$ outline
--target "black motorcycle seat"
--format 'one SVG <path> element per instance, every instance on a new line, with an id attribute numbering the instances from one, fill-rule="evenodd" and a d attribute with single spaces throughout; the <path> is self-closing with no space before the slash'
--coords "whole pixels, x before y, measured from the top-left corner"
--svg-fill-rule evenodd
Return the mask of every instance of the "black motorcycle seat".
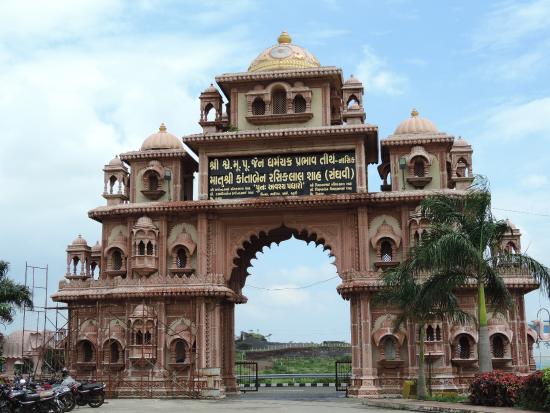
<path id="1" fill-rule="evenodd" d="M 40 394 L 34 393 L 26 393 L 24 397 L 24 401 L 35 401 L 40 399 Z"/>
<path id="2" fill-rule="evenodd" d="M 81 386 L 82 390 L 89 390 L 98 389 L 102 387 L 102 384 L 100 383 L 86 383 Z"/>

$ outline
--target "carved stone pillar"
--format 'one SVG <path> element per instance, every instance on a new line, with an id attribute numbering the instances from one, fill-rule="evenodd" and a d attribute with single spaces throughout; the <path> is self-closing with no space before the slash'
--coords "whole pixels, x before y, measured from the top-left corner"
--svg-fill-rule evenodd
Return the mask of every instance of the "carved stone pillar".
<path id="1" fill-rule="evenodd" d="M 234 311 L 235 303 L 226 302 L 222 304 L 221 314 L 222 318 L 222 373 L 222 378 L 226 392 L 238 392 L 238 388 L 234 371 L 235 362 L 234 329 Z"/>
<path id="2" fill-rule="evenodd" d="M 377 385 L 377 375 L 376 368 L 373 367 L 372 354 L 372 330 L 370 306 L 370 295 L 366 293 L 352 295 L 350 304 L 351 314 L 352 358 L 352 382 L 348 394 L 353 397 L 377 397 L 379 394 L 379 388 Z"/>

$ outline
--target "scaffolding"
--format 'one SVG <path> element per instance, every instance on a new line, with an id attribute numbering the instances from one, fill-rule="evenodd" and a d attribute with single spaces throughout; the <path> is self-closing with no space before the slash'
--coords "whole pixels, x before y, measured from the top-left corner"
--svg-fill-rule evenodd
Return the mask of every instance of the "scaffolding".
<path id="1" fill-rule="evenodd" d="M 21 349 L 21 355 L 23 362 L 22 372 L 32 375 L 36 378 L 44 378 L 53 375 L 64 367 L 65 351 L 63 346 L 66 335 L 66 327 L 68 323 L 68 318 L 66 313 L 67 307 L 49 305 L 48 287 L 49 279 L 49 270 L 48 265 L 44 266 L 31 265 L 26 261 L 25 266 L 25 277 L 24 284 L 30 292 L 33 306 L 23 306 L 23 315 Z M 27 333 L 35 333 L 35 337 L 40 337 L 40 344 L 35 339 L 32 344 L 35 352 L 29 352 L 26 348 Z M 30 356 L 38 356 L 37 362 L 30 365 Z M 29 341 L 32 334 L 28 334 Z"/>
<path id="2" fill-rule="evenodd" d="M 105 383 L 108 397 L 127 396 L 150 398 L 159 394 L 154 391 L 160 386 L 166 396 L 176 397 L 197 398 L 206 386 L 206 378 L 199 374 L 197 367 L 196 335 L 192 332 L 188 339 L 185 362 L 179 363 L 172 359 L 171 349 L 163 345 L 168 336 L 179 337 L 184 330 L 177 331 L 162 317 L 148 312 L 154 308 L 155 300 L 144 298 L 138 302 L 133 300 L 124 303 L 124 314 L 113 311 L 116 304 L 97 300 L 93 302 L 65 305 L 49 305 L 48 266 L 36 266 L 25 263 L 25 283 L 31 294 L 33 307 L 23 307 L 23 331 L 21 347 L 23 360 L 28 353 L 25 349 L 25 332 L 39 333 L 41 341 L 37 347 L 38 362 L 25 372 L 40 380 L 45 380 L 57 375 L 65 367 L 69 368 L 77 381 L 101 381 Z M 87 335 L 83 328 L 85 321 L 93 318 L 97 323 L 97 334 L 90 341 L 92 348 L 92 359 L 85 357 L 82 343 Z M 124 347 L 117 348 L 120 357 L 112 356 L 110 347 L 115 337 L 112 328 L 114 320 L 124 328 L 123 340 Z M 142 309 L 141 318 L 133 316 L 132 309 L 141 303 Z M 164 356 L 163 363 L 167 369 L 156 369 L 158 358 Z M 190 314 L 196 315 L 196 301 L 191 299 Z M 126 374 L 130 365 L 133 372 L 132 377 Z"/>

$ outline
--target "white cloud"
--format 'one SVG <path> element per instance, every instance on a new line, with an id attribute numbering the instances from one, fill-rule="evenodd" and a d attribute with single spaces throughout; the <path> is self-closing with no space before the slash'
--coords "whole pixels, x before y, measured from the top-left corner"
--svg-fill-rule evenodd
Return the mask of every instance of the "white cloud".
<path id="1" fill-rule="evenodd" d="M 356 77 L 363 82 L 366 91 L 380 94 L 397 95 L 403 94 L 408 89 L 408 80 L 406 76 L 396 73 L 389 69 L 385 60 L 376 54 L 374 50 L 368 46 L 364 46 L 362 58 L 357 68 Z"/>
<path id="2" fill-rule="evenodd" d="M 526 186 L 533 189 L 539 189 L 547 185 L 548 185 L 548 179 L 545 175 L 535 174 L 531 174 L 527 176 L 526 176 L 524 180 L 523 181 Z"/>
<path id="3" fill-rule="evenodd" d="M 497 140 L 512 140 L 529 138 L 538 139 L 550 139 L 550 97 L 545 97 L 525 102 L 502 105 L 493 109 L 486 115 L 484 131 L 481 137 Z"/>
<path id="4" fill-rule="evenodd" d="M 526 2 L 501 2 L 496 4 L 487 15 L 482 18 L 482 23 L 474 32 L 472 36 L 472 43 L 473 51 L 477 53 L 481 63 L 481 72 L 489 79 L 509 81 L 514 80 L 533 80 L 538 73 L 547 71 L 550 61 L 547 51 L 550 44 L 550 26 L 548 22 L 550 18 L 550 3 L 546 0 L 535 0 Z"/>
<path id="5" fill-rule="evenodd" d="M 97 31 L 112 30 L 119 21 L 113 21 L 113 17 L 118 15 L 123 10 L 123 2 L 118 0 L 41 0 L 30 3 L 16 0 L 7 0 L 0 2 L 0 38 L 7 36 L 13 40 L 29 39 L 35 42 L 43 42 L 49 40 L 56 40 L 72 36 L 82 36 L 88 34 L 90 30 Z"/>
<path id="6" fill-rule="evenodd" d="M 538 0 L 527 2 L 505 2 L 499 3 L 489 12 L 484 21 L 482 26 L 475 32 L 473 37 L 475 49 L 503 49 L 517 46 L 521 42 L 533 35 L 543 32 L 550 33 L 550 26 L 547 24 L 550 19 L 550 3 L 546 0 Z"/>

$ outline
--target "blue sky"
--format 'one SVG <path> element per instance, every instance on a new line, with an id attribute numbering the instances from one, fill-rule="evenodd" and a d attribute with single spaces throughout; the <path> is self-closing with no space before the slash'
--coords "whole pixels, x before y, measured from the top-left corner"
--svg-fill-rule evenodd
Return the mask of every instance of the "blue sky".
<path id="1" fill-rule="evenodd" d="M 274 43 L 281 30 L 288 30 L 294 42 L 312 51 L 323 65 L 341 66 L 347 78 L 352 73 L 364 82 L 367 121 L 379 125 L 381 139 L 391 133 L 413 107 L 447 133 L 464 136 L 474 147 L 474 172 L 489 176 L 493 188 L 495 215 L 512 219 L 523 232 L 523 246 L 532 255 L 550 266 L 550 213 L 547 206 L 550 200 L 550 53 L 550 2 L 400 1 L 177 1 L 57 0 L 26 2 L 8 0 L 0 2 L 0 183 L 5 190 L 0 200 L 1 224 L 0 257 L 12 263 L 11 277 L 22 279 L 25 262 L 50 266 L 50 290 L 54 290 L 65 271 L 65 248 L 79 232 L 92 244 L 99 238 L 100 226 L 86 217 L 87 210 L 104 203 L 102 167 L 117 153 L 136 149 L 163 121 L 176 136 L 198 132 L 199 94 L 219 73 L 244 71 L 259 52 Z M 245 287 L 251 301 L 237 311 L 237 328 L 272 333 L 275 340 L 349 339 L 348 306 L 335 292 L 337 278 L 311 288 L 273 292 Z M 268 250 L 255 262 L 250 283 L 265 288 L 296 287 L 336 275 L 327 254 L 296 240 Z M 539 305 L 549 306 L 547 300 L 533 292 L 528 298 L 528 318 L 534 318 Z M 369 168 L 369 190 L 377 190 L 380 183 L 374 167 Z M 532 214 L 504 211 L 526 211 Z"/>

